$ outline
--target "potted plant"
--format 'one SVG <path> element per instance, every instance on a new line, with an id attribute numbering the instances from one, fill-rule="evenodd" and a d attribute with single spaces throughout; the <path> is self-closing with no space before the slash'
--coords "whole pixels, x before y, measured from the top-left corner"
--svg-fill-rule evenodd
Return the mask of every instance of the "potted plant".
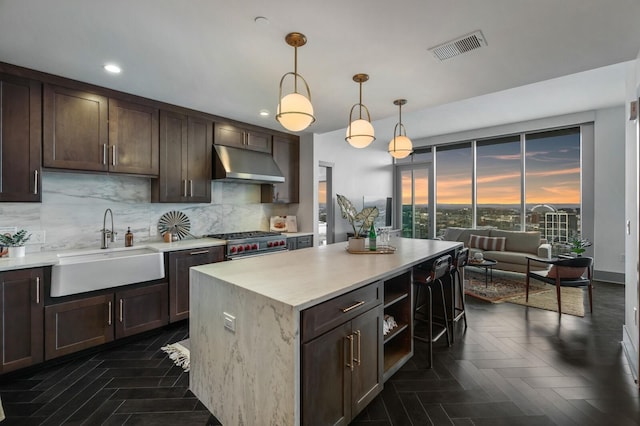
<path id="1" fill-rule="evenodd" d="M 8 233 L 6 234 L 0 234 L 0 244 L 4 246 L 8 246 L 9 250 L 8 254 L 10 258 L 17 257 L 25 257 L 25 249 L 24 245 L 30 238 L 32 234 L 27 234 L 26 230 L 22 229 L 12 235 Z"/>
<path id="2" fill-rule="evenodd" d="M 350 251 L 365 251 L 365 233 L 372 225 L 379 214 L 377 207 L 365 207 L 359 212 L 345 196 L 337 194 L 337 200 L 341 210 L 342 217 L 350 223 L 353 229 L 353 236 L 349 237 L 348 247 Z"/>
<path id="3" fill-rule="evenodd" d="M 583 239 L 574 237 L 570 242 L 571 248 L 571 252 L 576 254 L 575 255 L 579 257 L 585 252 L 586 248 L 586 247 L 590 247 L 592 245 L 590 241 L 586 239 Z"/>

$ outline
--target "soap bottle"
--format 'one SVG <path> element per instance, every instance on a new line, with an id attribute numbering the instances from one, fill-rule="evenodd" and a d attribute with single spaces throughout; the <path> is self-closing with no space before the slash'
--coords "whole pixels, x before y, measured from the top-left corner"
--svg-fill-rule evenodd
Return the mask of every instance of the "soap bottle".
<path id="1" fill-rule="evenodd" d="M 125 247 L 132 247 L 133 245 L 133 235 L 131 231 L 129 226 L 128 229 L 125 235 Z"/>

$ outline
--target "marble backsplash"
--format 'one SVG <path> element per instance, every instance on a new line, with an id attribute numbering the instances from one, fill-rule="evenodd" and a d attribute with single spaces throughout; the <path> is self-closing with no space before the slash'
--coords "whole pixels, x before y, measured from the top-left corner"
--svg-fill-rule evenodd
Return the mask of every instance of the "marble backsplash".
<path id="1" fill-rule="evenodd" d="M 237 231 L 268 230 L 270 215 L 287 215 L 288 205 L 260 204 L 260 186 L 255 184 L 241 184 L 212 181 L 212 200 L 210 204 L 150 203 L 150 179 L 141 177 L 44 171 L 42 175 L 42 203 L 0 203 L 0 227 L 14 227 L 26 229 L 33 234 L 32 239 L 27 245 L 27 252 L 72 249 L 99 248 L 102 227 L 105 210 L 109 208 L 113 211 L 114 225 L 119 240 L 110 247 L 124 247 L 124 236 L 128 226 L 134 235 L 134 244 L 150 241 L 160 241 L 161 237 L 157 230 L 157 223 L 162 214 L 174 210 L 182 212 L 189 217 L 191 224 L 191 233 L 198 236 L 214 233 Z"/>

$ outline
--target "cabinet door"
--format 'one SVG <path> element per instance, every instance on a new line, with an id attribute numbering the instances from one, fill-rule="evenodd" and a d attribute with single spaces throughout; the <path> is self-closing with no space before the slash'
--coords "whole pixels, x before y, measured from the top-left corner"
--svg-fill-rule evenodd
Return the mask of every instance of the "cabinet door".
<path id="1" fill-rule="evenodd" d="M 204 249 L 188 250 L 168 253 L 169 273 L 169 321 L 173 322 L 189 318 L 189 267 L 218 262 L 224 260 L 224 247 L 218 246 Z"/>
<path id="2" fill-rule="evenodd" d="M 272 135 L 267 133 L 251 130 L 247 130 L 245 137 L 245 148 L 247 149 L 269 153 L 273 152 L 272 151 Z"/>
<path id="3" fill-rule="evenodd" d="M 149 330 L 158 328 L 168 324 L 168 283 L 162 283 L 154 285 L 115 292 L 115 300 L 117 312 L 116 318 L 115 335 L 116 339 L 140 333 Z"/>
<path id="4" fill-rule="evenodd" d="M 184 202 L 187 198 L 186 189 L 186 175 L 187 159 L 185 147 L 188 135 L 188 119 L 186 115 L 165 111 L 160 111 L 160 170 L 158 179 L 153 179 L 151 183 L 152 194 L 151 198 L 153 202 Z"/>
<path id="5" fill-rule="evenodd" d="M 0 365 L 0 373 L 4 373 L 39 363 L 43 358 L 43 290 L 44 278 L 43 269 L 39 268 L 10 271 L 0 273 L 0 353 L 2 357 Z"/>
<path id="6" fill-rule="evenodd" d="M 301 387 L 302 397 L 302 425 L 347 425 L 351 419 L 351 363 L 352 347 L 355 351 L 355 342 L 348 338 L 351 334 L 351 323 L 348 322 L 302 345 L 302 383 Z"/>
<path id="7" fill-rule="evenodd" d="M 273 136 L 273 158 L 285 178 L 285 182 L 276 184 L 263 184 L 261 190 L 261 202 L 266 203 L 299 203 L 299 139 L 296 137 L 289 138 L 280 136 Z"/>
<path id="8" fill-rule="evenodd" d="M 297 237 L 297 247 L 298 249 L 312 247 L 313 245 L 313 236 L 309 235 L 310 236 L 303 236 Z"/>
<path id="9" fill-rule="evenodd" d="M 159 172 L 159 110 L 151 106 L 133 103 L 115 99 L 109 99 L 109 170 L 113 172 L 157 176 Z"/>
<path id="10" fill-rule="evenodd" d="M 0 201 L 21 202 L 37 202 L 41 200 L 40 189 L 42 118 L 41 110 L 42 106 L 41 83 L 17 77 L 6 75 L 0 75 Z"/>
<path id="11" fill-rule="evenodd" d="M 108 171 L 108 101 L 106 97 L 71 89 L 45 84 L 44 91 L 43 124 L 43 162 L 45 167 L 94 171 Z"/>
<path id="12" fill-rule="evenodd" d="M 210 203 L 211 197 L 212 161 L 213 125 L 212 121 L 195 117 L 189 117 L 188 123 L 187 154 L 187 174 L 189 202 L 197 202 Z"/>
<path id="13" fill-rule="evenodd" d="M 226 124 L 221 124 L 215 123 L 215 134 L 214 143 L 217 144 L 236 147 L 241 148 L 245 148 L 245 133 L 243 129 L 233 126 Z"/>
<path id="14" fill-rule="evenodd" d="M 382 325 L 383 317 L 383 305 L 379 306 L 353 319 L 351 324 L 352 332 L 355 338 L 354 345 L 354 363 L 356 364 L 352 373 L 351 386 L 352 417 L 354 417 L 367 406 L 382 389 L 383 385 L 383 344 L 381 340 L 383 335 Z"/>
<path id="15" fill-rule="evenodd" d="M 47 360 L 112 341 L 114 337 L 113 293 L 52 305 L 45 307 L 45 359 Z"/>
<path id="16" fill-rule="evenodd" d="M 287 239 L 287 249 L 291 251 L 297 249 L 297 238 L 295 237 L 290 237 L 288 238 Z"/>

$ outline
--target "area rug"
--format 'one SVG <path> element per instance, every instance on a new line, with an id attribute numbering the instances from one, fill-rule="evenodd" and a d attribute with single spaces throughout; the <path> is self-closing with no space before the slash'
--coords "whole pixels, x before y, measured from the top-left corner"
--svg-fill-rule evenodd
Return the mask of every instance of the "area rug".
<path id="1" fill-rule="evenodd" d="M 189 339 L 186 339 L 163 347 L 160 349 L 167 353 L 170 359 L 172 359 L 177 366 L 182 367 L 185 372 L 188 372 L 190 367 L 190 352 Z"/>
<path id="2" fill-rule="evenodd" d="M 523 274 L 504 271 L 493 271 L 493 281 L 490 274 L 488 284 L 485 288 L 485 277 L 484 270 L 467 267 L 465 270 L 465 294 L 478 299 L 493 303 L 501 303 L 510 298 L 525 295 L 525 275 Z M 531 280 L 530 285 L 530 294 L 534 294 L 543 291 L 547 290 L 546 285 L 540 282 Z"/>
<path id="3" fill-rule="evenodd" d="M 534 294 L 530 293 L 528 302 L 525 301 L 525 295 L 505 300 L 506 302 L 521 305 L 547 310 L 557 312 L 557 299 L 555 286 L 545 285 L 548 290 Z M 561 307 L 562 313 L 580 317 L 584 317 L 584 293 L 582 288 L 561 287 Z"/>

